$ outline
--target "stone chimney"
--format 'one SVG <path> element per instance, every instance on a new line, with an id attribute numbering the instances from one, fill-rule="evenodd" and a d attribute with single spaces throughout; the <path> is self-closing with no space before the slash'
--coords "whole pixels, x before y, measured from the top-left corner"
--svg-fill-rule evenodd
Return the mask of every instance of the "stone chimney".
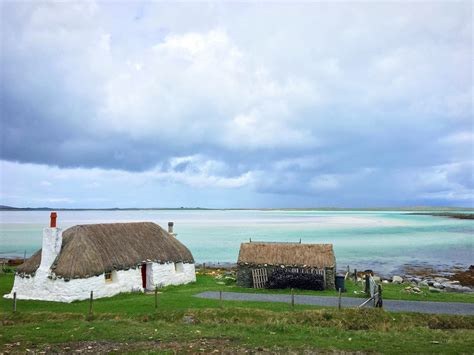
<path id="1" fill-rule="evenodd" d="M 50 227 L 44 228 L 43 231 L 42 249 L 41 256 L 41 263 L 38 270 L 50 272 L 49 271 L 52 265 L 59 253 L 61 249 L 62 243 L 62 229 L 56 227 L 57 212 L 52 212 L 50 216 Z"/>
<path id="2" fill-rule="evenodd" d="M 168 233 L 175 237 L 177 236 L 176 232 L 175 234 L 173 230 L 174 224 L 174 222 L 168 222 Z"/>

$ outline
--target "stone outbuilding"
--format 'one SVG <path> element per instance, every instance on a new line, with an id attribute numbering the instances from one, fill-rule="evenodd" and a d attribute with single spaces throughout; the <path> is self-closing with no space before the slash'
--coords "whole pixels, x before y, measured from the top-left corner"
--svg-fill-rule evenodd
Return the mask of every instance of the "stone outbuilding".
<path id="1" fill-rule="evenodd" d="M 29 299 L 68 302 L 87 299 L 93 290 L 94 298 L 107 297 L 123 292 L 153 290 L 156 286 L 177 285 L 196 281 L 194 260 L 190 251 L 178 240 L 173 232 L 173 223 L 170 222 L 168 232 L 153 222 L 120 223 L 77 225 L 63 231 L 56 227 L 56 214 L 52 213 L 50 227 L 44 228 L 42 247 L 25 262 L 17 268 L 12 292 L 4 297 L 11 298 L 15 292 L 18 299 Z"/>
<path id="2" fill-rule="evenodd" d="M 324 281 L 325 289 L 335 289 L 336 261 L 332 244 L 313 244 L 291 243 L 267 242 L 252 242 L 241 243 L 237 265 L 237 285 L 244 287 L 262 287 L 262 284 L 258 285 L 254 283 L 254 280 L 264 281 L 276 268 L 284 268 L 289 271 L 295 273 L 314 273 L 324 276 Z"/>

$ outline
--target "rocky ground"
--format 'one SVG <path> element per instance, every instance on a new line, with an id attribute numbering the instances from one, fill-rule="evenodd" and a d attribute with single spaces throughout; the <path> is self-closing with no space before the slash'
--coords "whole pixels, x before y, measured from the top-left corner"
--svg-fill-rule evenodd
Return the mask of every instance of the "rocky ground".
<path id="1" fill-rule="evenodd" d="M 147 351 L 159 351 L 167 350 L 173 353 L 191 353 L 195 352 L 218 353 L 223 352 L 230 344 L 229 339 L 200 339 L 188 343 L 172 342 L 163 342 L 159 340 L 142 341 L 130 343 L 124 342 L 100 341 L 88 341 L 72 342 L 57 344 L 48 344 L 38 347 L 23 349 L 26 354 L 61 354 L 84 353 L 134 352 Z M 22 348 L 21 344 L 13 343 L 15 344 L 7 344 L 5 354 L 12 353 L 16 353 Z"/>
<path id="2" fill-rule="evenodd" d="M 55 344 L 48 344 L 37 347 L 24 348 L 21 343 L 6 344 L 3 354 L 75 354 L 84 353 L 95 354 L 118 353 L 154 353 L 191 354 L 197 353 L 212 354 L 257 354 L 261 355 L 270 354 L 359 354 L 365 354 L 365 352 L 360 352 L 326 351 L 322 352 L 315 349 L 302 349 L 295 351 L 274 346 L 270 348 L 262 347 L 248 347 L 236 344 L 231 339 L 219 338 L 201 338 L 193 341 L 185 342 L 166 342 L 158 340 L 142 341 L 129 343 L 123 342 L 101 341 L 84 341 Z"/>
<path id="3" fill-rule="evenodd" d="M 429 287 L 430 292 L 452 292 L 469 293 L 474 292 L 474 265 L 472 265 L 466 270 L 455 269 L 448 272 L 446 270 L 440 271 L 436 271 L 430 268 L 424 268 L 418 269 L 414 268 L 408 269 L 409 273 L 404 277 L 394 275 L 390 280 L 380 280 L 384 283 L 392 282 L 398 284 L 407 284 L 406 291 L 412 293 L 417 293 L 421 292 L 420 287 Z"/>

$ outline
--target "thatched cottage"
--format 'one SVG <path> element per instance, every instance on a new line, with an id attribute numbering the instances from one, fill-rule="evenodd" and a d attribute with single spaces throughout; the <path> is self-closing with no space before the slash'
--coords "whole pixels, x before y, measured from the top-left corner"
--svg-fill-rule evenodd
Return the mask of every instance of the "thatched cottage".
<path id="1" fill-rule="evenodd" d="M 275 269 L 282 268 L 295 273 L 314 273 L 322 275 L 324 278 L 325 289 L 335 289 L 336 261 L 332 244 L 313 244 L 291 243 L 261 242 L 249 242 L 241 244 L 237 264 L 237 285 L 244 287 L 263 287 L 265 281 Z M 254 284 L 255 279 L 260 284 Z"/>
<path id="2" fill-rule="evenodd" d="M 63 231 L 56 227 L 56 214 L 52 213 L 50 228 L 44 228 L 42 248 L 17 269 L 13 289 L 7 297 L 12 297 L 14 291 L 18 298 L 66 302 L 87 299 L 93 290 L 94 298 L 107 297 L 123 292 L 140 291 L 154 288 L 158 285 L 176 285 L 196 281 L 193 255 L 183 244 L 178 241 L 173 232 L 173 225 L 170 221 L 168 232 L 155 223 L 148 222 L 77 225 Z"/>

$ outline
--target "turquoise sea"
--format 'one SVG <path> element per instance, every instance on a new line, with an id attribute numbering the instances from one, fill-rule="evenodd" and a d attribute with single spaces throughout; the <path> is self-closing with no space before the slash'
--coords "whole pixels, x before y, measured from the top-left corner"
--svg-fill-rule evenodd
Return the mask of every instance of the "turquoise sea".
<path id="1" fill-rule="evenodd" d="M 339 269 L 348 265 L 352 268 L 364 269 L 369 268 L 385 274 L 396 272 L 402 265 L 411 264 L 448 268 L 455 266 L 465 267 L 474 264 L 474 222 L 470 220 L 463 220 L 440 217 L 413 215 L 405 212 L 313 211 L 208 210 L 155 210 L 151 211 L 58 211 L 58 226 L 65 228 L 78 224 L 136 221 L 152 221 L 166 228 L 168 221 L 175 221 L 175 231 L 182 242 L 189 247 L 197 262 L 236 262 L 240 243 L 245 242 L 250 238 L 254 241 L 275 241 L 317 243 L 333 243 Z M 25 250 L 28 256 L 41 247 L 42 228 L 48 225 L 50 211 L 0 211 L 0 257 L 23 256 Z"/>

